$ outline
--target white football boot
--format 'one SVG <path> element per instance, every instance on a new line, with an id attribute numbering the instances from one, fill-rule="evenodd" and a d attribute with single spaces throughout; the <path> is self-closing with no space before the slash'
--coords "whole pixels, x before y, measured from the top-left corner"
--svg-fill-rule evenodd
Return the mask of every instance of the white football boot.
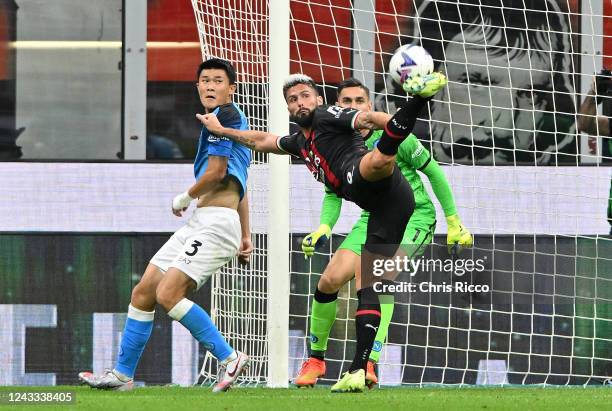
<path id="1" fill-rule="evenodd" d="M 236 351 L 237 357 L 233 360 L 231 360 L 224 364 L 219 363 L 219 371 L 216 385 L 213 388 L 213 392 L 226 392 L 238 378 L 249 366 L 249 357 L 243 353 Z"/>
<path id="2" fill-rule="evenodd" d="M 81 372 L 77 375 L 81 381 L 93 388 L 100 389 L 123 391 L 133 390 L 134 385 L 133 380 L 114 370 L 105 370 L 104 374 L 96 375 L 90 372 Z"/>

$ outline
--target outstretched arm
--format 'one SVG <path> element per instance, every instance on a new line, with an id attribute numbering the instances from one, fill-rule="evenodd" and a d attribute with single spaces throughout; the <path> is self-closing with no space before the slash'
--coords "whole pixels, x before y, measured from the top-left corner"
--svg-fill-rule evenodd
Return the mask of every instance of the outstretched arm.
<path id="1" fill-rule="evenodd" d="M 442 207 L 446 218 L 448 230 L 447 233 L 447 242 L 449 253 L 454 254 L 460 252 L 463 247 L 470 247 L 473 243 L 473 239 L 471 233 L 463 225 L 458 215 L 452 191 L 448 181 L 441 167 L 429 152 L 419 141 L 413 134 L 399 146 L 397 157 L 398 164 L 401 166 L 406 165 L 422 172 L 426 175 L 430 182 L 435 195 Z"/>
<path id="2" fill-rule="evenodd" d="M 323 199 L 322 206 L 320 214 L 320 225 L 327 225 L 331 230 L 335 225 L 340 215 L 342 207 L 342 199 L 332 192 L 326 190 L 325 195 Z"/>
<path id="3" fill-rule="evenodd" d="M 457 213 L 456 207 L 451 188 L 442 169 L 432 156 L 429 162 L 421 171 L 426 174 L 431 184 L 433 190 L 444 211 L 447 222 L 448 231 L 447 232 L 447 242 L 449 253 L 456 254 L 460 252 L 463 247 L 470 247 L 473 243 L 473 238 L 470 232 L 462 223 Z"/>
<path id="4" fill-rule="evenodd" d="M 435 159 L 432 157 L 428 164 L 421 170 L 428 178 L 435 195 L 443 210 L 446 218 L 457 213 L 456 207 L 452 191 L 444 172 Z"/>
<path id="5" fill-rule="evenodd" d="M 196 116 L 208 130 L 211 133 L 218 136 L 223 136 L 235 141 L 246 146 L 255 151 L 279 154 L 287 154 L 277 146 L 277 142 L 278 136 L 265 132 L 253 130 L 239 130 L 232 128 L 227 128 L 222 126 L 214 114 L 196 114 Z"/>

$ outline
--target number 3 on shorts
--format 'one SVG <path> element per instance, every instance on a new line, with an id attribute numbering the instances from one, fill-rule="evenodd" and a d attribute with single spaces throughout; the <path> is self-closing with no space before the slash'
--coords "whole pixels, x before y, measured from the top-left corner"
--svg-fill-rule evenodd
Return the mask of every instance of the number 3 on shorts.
<path id="1" fill-rule="evenodd" d="M 194 250 L 187 252 L 184 253 L 189 256 L 193 256 L 198 252 L 198 248 L 203 245 L 200 241 L 196 240 L 191 244 L 191 248 L 192 246 Z"/>

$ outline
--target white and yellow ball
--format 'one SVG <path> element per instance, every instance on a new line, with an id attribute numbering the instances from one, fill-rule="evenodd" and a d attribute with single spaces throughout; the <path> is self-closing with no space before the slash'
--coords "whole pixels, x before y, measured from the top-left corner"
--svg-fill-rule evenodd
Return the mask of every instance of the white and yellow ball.
<path id="1" fill-rule="evenodd" d="M 431 56 L 423 47 L 416 45 L 404 45 L 397 49 L 391 59 L 389 65 L 389 72 L 396 83 L 401 86 L 410 77 L 414 77 L 415 75 L 424 76 L 433 72 L 434 66 L 433 60 Z"/>

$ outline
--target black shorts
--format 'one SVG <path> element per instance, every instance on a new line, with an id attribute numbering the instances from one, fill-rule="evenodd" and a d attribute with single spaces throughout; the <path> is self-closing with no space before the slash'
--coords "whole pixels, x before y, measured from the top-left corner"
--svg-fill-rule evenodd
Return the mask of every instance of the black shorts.
<path id="1" fill-rule="evenodd" d="M 345 198 L 353 202 L 363 209 L 370 212 L 367 231 L 366 244 L 384 244 L 395 245 L 400 244 L 406 227 L 415 207 L 415 202 L 412 188 L 399 169 L 397 165 L 395 165 L 391 176 L 373 182 L 367 181 L 362 177 L 359 171 L 359 163 L 363 157 L 356 160 L 346 168 L 343 174 L 343 193 Z"/>

